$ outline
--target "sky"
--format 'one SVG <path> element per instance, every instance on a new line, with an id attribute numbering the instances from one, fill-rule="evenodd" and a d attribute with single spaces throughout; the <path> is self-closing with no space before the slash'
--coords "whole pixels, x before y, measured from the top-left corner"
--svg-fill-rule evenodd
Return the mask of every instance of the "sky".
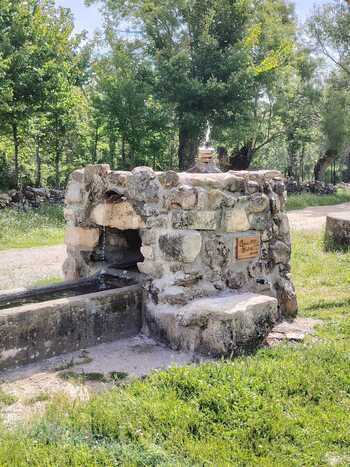
<path id="1" fill-rule="evenodd" d="M 95 29 L 102 28 L 102 17 L 96 5 L 89 7 L 84 6 L 84 0 L 56 0 L 56 4 L 71 9 L 74 15 L 76 30 L 79 31 L 86 30 L 91 37 Z M 326 2 L 326 0 L 294 0 L 296 7 L 296 11 L 301 21 L 303 21 L 309 14 L 312 10 L 314 4 L 319 5 Z"/>

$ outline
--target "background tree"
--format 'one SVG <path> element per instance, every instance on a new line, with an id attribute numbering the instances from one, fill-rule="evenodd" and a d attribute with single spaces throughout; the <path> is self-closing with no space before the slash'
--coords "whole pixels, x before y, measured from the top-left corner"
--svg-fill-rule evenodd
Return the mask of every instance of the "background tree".
<path id="1" fill-rule="evenodd" d="M 138 33 L 135 41 L 153 64 L 156 96 L 172 108 L 176 116 L 179 135 L 179 146 L 178 155 L 180 168 L 185 169 L 192 165 L 208 121 L 234 123 L 256 95 L 256 82 L 262 73 L 267 73 L 276 67 L 287 48 L 286 42 L 276 44 L 265 40 L 264 47 L 258 47 L 263 36 L 261 27 L 254 22 L 252 18 L 256 18 L 254 11 L 260 5 L 246 0 L 239 2 L 228 0 L 181 0 L 175 1 L 165 0 L 145 2 L 141 0 L 112 0 L 104 2 L 108 18 L 116 29 L 126 22 L 131 23 Z"/>

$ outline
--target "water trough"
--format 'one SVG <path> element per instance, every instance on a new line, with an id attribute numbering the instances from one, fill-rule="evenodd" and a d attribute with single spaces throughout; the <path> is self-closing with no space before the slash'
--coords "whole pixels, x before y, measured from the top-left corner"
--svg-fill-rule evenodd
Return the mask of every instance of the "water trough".
<path id="1" fill-rule="evenodd" d="M 140 332 L 142 320 L 142 280 L 139 274 L 123 271 L 108 271 L 90 278 L 66 282 L 62 284 L 10 292 L 0 293 L 0 369 L 29 363 L 63 353 L 72 351 L 126 337 L 136 336 Z"/>

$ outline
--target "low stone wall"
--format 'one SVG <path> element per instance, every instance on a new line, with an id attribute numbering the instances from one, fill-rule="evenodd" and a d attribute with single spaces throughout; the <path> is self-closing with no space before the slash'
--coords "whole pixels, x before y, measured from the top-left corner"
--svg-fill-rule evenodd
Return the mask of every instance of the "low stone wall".
<path id="1" fill-rule="evenodd" d="M 15 190 L 15 189 L 4 192 L 0 192 L 0 209 L 9 208 L 16 208 L 20 207 L 37 208 L 44 204 L 63 204 L 64 200 L 64 191 L 60 190 L 41 188 L 27 187 L 21 190 Z"/>
<path id="2" fill-rule="evenodd" d="M 149 277 L 148 290 L 149 302 L 158 305 L 184 305 L 192 300 L 226 291 L 258 293 L 278 298 L 280 316 L 292 317 L 297 313 L 297 302 L 290 274 L 290 260 L 291 248 L 288 218 L 285 212 L 286 192 L 282 176 L 278 171 L 236 172 L 209 174 L 177 173 L 172 171 L 158 173 L 147 167 L 138 167 L 131 172 L 111 171 L 108 165 L 88 166 L 72 174 L 67 188 L 65 216 L 67 221 L 66 238 L 68 257 L 64 268 L 67 279 L 75 279 L 88 276 L 110 265 L 112 261 L 125 261 L 123 254 L 139 256 L 138 269 Z M 132 251 L 135 245 L 131 245 L 126 232 L 137 231 L 140 237 L 140 252 Z"/>

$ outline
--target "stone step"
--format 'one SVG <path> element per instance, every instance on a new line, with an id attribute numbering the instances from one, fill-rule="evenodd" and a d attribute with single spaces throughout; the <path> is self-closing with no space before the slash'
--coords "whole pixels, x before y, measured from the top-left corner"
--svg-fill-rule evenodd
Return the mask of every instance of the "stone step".
<path id="1" fill-rule="evenodd" d="M 236 355 L 254 350 L 258 345 L 262 343 L 278 319 L 278 304 L 276 299 L 268 296 L 250 293 L 237 293 L 233 294 L 226 294 L 195 300 L 183 307 L 166 305 L 148 306 L 146 312 L 146 321 L 149 331 L 175 349 L 201 353 L 216 356 L 222 356 Z"/>

